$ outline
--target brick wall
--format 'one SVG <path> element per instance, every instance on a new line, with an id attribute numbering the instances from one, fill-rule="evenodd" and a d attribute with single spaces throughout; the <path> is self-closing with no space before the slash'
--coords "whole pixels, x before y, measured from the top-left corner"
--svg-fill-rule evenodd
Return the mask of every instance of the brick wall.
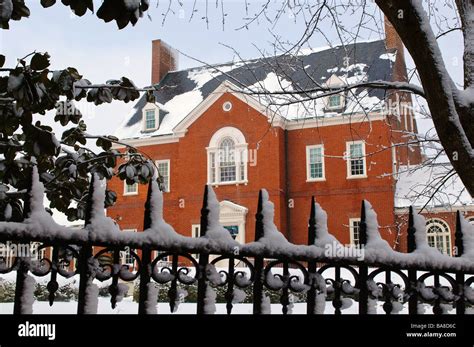
<path id="1" fill-rule="evenodd" d="M 343 243 L 349 243 L 349 218 L 358 218 L 362 199 L 367 199 L 373 204 L 378 214 L 384 237 L 392 242 L 394 238 L 393 225 L 393 182 L 390 176 L 379 178 L 383 174 L 392 172 L 391 150 L 379 151 L 390 143 L 390 131 L 384 121 L 375 121 L 369 123 L 358 123 L 287 131 L 288 157 L 285 161 L 285 131 L 278 127 L 271 127 L 266 117 L 231 94 L 224 94 L 199 117 L 189 128 L 187 134 L 176 143 L 139 147 L 142 151 L 155 160 L 171 159 L 171 192 L 164 194 L 165 203 L 164 218 L 180 233 L 191 236 L 191 224 L 199 224 L 200 213 L 204 186 L 207 182 L 207 154 L 206 149 L 213 134 L 223 126 L 231 126 L 239 129 L 245 136 L 249 150 L 257 150 L 256 166 L 248 165 L 248 184 L 221 185 L 214 188 L 219 200 L 229 200 L 249 209 L 246 220 L 246 242 L 254 241 L 255 216 L 259 189 L 266 187 L 275 206 L 275 225 L 294 243 L 307 243 L 307 222 L 309 215 L 311 195 L 315 195 L 317 200 L 329 213 L 329 228 Z M 110 183 L 110 188 L 118 192 L 118 203 L 108 210 L 108 215 L 119 220 L 121 227 L 142 230 L 143 208 L 146 197 L 146 186 L 140 184 L 138 196 L 123 196 L 123 182 L 115 178 Z M 358 179 L 347 179 L 346 161 L 342 157 L 346 149 L 346 141 L 359 139 L 366 140 L 366 152 L 379 152 L 366 160 L 368 178 Z M 324 143 L 326 155 L 339 157 L 325 159 L 326 182 L 306 182 L 306 146 Z M 233 106 L 230 112 L 224 112 L 221 105 L 226 101 L 231 101 Z M 288 175 L 288 181 L 285 175 L 285 164 Z"/>

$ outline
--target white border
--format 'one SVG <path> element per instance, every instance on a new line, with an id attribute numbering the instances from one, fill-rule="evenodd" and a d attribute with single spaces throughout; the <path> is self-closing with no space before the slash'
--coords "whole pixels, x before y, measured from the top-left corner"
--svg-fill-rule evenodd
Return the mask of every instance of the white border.
<path id="1" fill-rule="evenodd" d="M 132 192 L 127 192 L 126 186 L 127 188 L 127 183 L 125 179 L 124 182 L 123 196 L 132 196 L 140 194 L 138 193 L 139 187 L 138 189 L 139 184 L 138 183 L 134 183 L 135 186 L 136 184 L 136 191 Z"/>
<path id="2" fill-rule="evenodd" d="M 367 169 L 366 150 L 366 146 L 365 141 L 361 140 L 357 141 L 347 141 L 346 144 L 346 165 L 347 173 L 346 171 L 347 177 L 345 178 L 350 179 L 360 179 L 367 178 Z M 350 154 L 350 145 L 354 145 L 352 144 L 362 144 L 362 156 L 364 169 L 364 173 L 360 175 L 352 175 L 351 172 L 351 168 L 350 163 L 351 159 Z"/>
<path id="3" fill-rule="evenodd" d="M 307 175 L 306 182 L 312 182 L 325 181 L 325 165 L 324 148 L 324 144 L 318 144 L 316 145 L 307 145 L 306 148 L 306 173 Z M 310 166 L 310 150 L 315 148 L 321 148 L 322 171 L 322 177 L 318 178 L 312 178 L 310 174 L 311 173 Z"/>
<path id="4" fill-rule="evenodd" d="M 360 222 L 361 220 L 361 218 L 350 218 L 349 221 L 349 227 L 350 239 L 350 243 L 353 245 L 355 245 L 354 241 L 354 237 L 353 222 L 358 221 Z M 359 245 L 360 243 L 360 228 L 359 230 Z"/>
<path id="5" fill-rule="evenodd" d="M 171 183 L 170 166 L 170 159 L 161 159 L 159 160 L 155 160 L 155 164 L 157 167 L 158 169 L 158 164 L 161 163 L 166 163 L 168 164 L 167 168 L 168 167 L 167 173 L 168 181 L 167 183 L 168 189 L 167 191 L 164 191 L 164 193 L 169 193 L 171 190 Z"/>

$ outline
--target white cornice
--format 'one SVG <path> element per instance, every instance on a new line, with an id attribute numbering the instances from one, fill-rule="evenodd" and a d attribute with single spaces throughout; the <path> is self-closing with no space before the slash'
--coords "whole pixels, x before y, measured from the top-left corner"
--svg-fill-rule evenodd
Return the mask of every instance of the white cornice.
<path id="1" fill-rule="evenodd" d="M 332 117 L 323 117 L 310 119 L 288 120 L 276 114 L 271 114 L 271 111 L 251 96 L 240 92 L 237 86 L 228 81 L 224 81 L 204 100 L 199 104 L 182 120 L 175 126 L 172 134 L 161 135 L 142 138 L 125 139 L 120 141 L 132 146 L 143 146 L 173 143 L 179 142 L 179 139 L 185 136 L 189 127 L 212 105 L 225 93 L 230 93 L 243 102 L 256 110 L 266 117 L 273 127 L 279 127 L 290 131 L 303 129 L 354 123 L 369 121 L 385 120 L 385 116 L 383 112 L 373 112 L 366 114 L 339 115 Z M 117 149 L 124 148 L 124 145 L 114 144 L 112 148 Z"/>
<path id="2" fill-rule="evenodd" d="M 157 145 L 162 144 L 175 143 L 179 142 L 179 138 L 184 136 L 184 133 L 180 136 L 173 134 L 168 135 L 164 135 L 151 137 L 140 138 L 126 139 L 119 141 L 125 144 L 136 147 L 141 146 Z M 126 147 L 123 145 L 117 144 L 113 144 L 112 149 L 121 149 Z"/>
<path id="3" fill-rule="evenodd" d="M 293 120 L 287 121 L 286 125 L 286 129 L 290 131 L 311 128 L 316 128 L 321 127 L 355 123 L 376 121 L 381 120 L 385 120 L 386 118 L 384 112 L 371 112 L 373 113 L 363 114 L 339 115 L 332 117 L 324 117 L 308 119 Z"/>

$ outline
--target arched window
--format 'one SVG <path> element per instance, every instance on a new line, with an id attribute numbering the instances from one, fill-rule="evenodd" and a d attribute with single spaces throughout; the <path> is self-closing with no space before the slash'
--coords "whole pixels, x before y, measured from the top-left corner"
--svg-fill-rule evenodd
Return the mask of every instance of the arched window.
<path id="1" fill-rule="evenodd" d="M 427 238 L 429 246 L 436 248 L 441 252 L 448 255 L 451 255 L 451 235 L 449 227 L 447 223 L 440 219 L 431 219 L 426 222 Z"/>
<path id="2" fill-rule="evenodd" d="M 224 127 L 219 130 L 213 135 L 207 148 L 208 156 L 208 183 L 216 185 L 223 184 L 230 184 L 247 183 L 247 144 L 244 136 L 240 130 L 232 127 Z"/>

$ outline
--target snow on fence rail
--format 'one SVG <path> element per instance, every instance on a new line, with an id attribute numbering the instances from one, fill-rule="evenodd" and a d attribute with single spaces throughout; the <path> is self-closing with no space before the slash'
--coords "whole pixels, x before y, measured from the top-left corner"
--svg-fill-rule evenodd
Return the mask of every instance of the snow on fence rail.
<path id="1" fill-rule="evenodd" d="M 347 256 L 328 256 L 327 249 L 344 247 L 328 232 L 326 212 L 312 199 L 308 227 L 308 245 L 296 245 L 287 241 L 274 224 L 274 206 L 265 190 L 260 191 L 256 216 L 255 242 L 240 245 L 219 222 L 219 204 L 211 187 L 206 185 L 201 212 L 201 236 L 197 238 L 183 237 L 163 220 L 163 197 L 155 181 L 149 184 L 144 216 L 144 231 L 140 233 L 121 231 L 113 220 L 105 216 L 104 205 L 105 189 L 94 175 L 91 180 L 84 229 L 71 229 L 56 224 L 43 207 L 44 189 L 34 168 L 22 223 L 0 222 L 0 242 L 22 244 L 40 243 L 42 248 L 52 250 L 38 261 L 28 257 L 17 257 L 12 261 L 0 256 L 0 273 L 16 272 L 14 314 L 31 313 L 34 296 L 35 280 L 29 273 L 38 276 L 51 276 L 48 283 L 49 303 L 53 305 L 58 286 L 57 276 L 70 277 L 79 274 L 78 314 L 96 314 L 99 290 L 93 280 L 111 280 L 110 291 L 112 309 L 123 296 L 126 288 L 122 282 L 139 281 L 138 314 L 152 314 L 157 312 L 157 299 L 159 287 L 167 285 L 171 313 L 183 299 L 184 287 L 197 286 L 197 314 L 209 314 L 215 312 L 216 292 L 220 288 L 229 315 L 235 305 L 251 295 L 254 314 L 270 313 L 270 293 L 278 295 L 284 315 L 290 311 L 296 295 L 306 302 L 308 314 L 324 313 L 326 301 L 331 301 L 336 314 L 340 314 L 349 298 L 358 302 L 359 314 L 375 313 L 376 302 L 383 302 L 383 310 L 388 314 L 398 312 L 406 304 L 410 314 L 420 313 L 420 303 L 430 303 L 435 314 L 444 313 L 448 304 L 459 314 L 464 314 L 467 307 L 474 305 L 474 291 L 471 287 L 474 281 L 474 227 L 457 214 L 457 226 L 455 236 L 456 257 L 450 257 L 427 245 L 425 219 L 410 207 L 407 237 L 408 253 L 395 252 L 380 235 L 376 214 L 368 201 L 362 201 L 360 232 L 360 242 L 363 252 L 363 260 L 358 252 L 341 252 Z M 128 247 L 136 265 L 136 272 L 121 262 L 121 252 Z M 166 258 L 171 259 L 169 266 L 159 267 Z"/>

